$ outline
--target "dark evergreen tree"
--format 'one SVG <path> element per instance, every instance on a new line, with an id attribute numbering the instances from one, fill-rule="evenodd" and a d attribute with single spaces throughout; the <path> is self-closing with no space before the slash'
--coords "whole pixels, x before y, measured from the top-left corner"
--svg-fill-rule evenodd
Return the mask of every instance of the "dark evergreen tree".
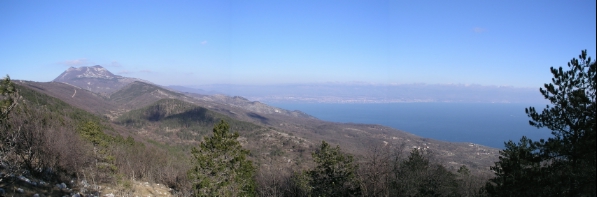
<path id="1" fill-rule="evenodd" d="M 456 179 L 456 175 L 449 171 L 443 166 L 439 164 L 434 164 L 436 165 L 432 165 L 423 184 L 419 188 L 419 196 L 458 196 L 458 183 Z"/>
<path id="2" fill-rule="evenodd" d="M 540 159 L 537 154 L 537 148 L 531 140 L 523 136 L 519 143 L 517 144 L 511 141 L 506 143 L 506 148 L 500 152 L 499 160 L 495 166 L 490 167 L 495 172 L 496 177 L 491 179 L 489 184 L 488 182 L 485 187 L 488 193 L 493 196 L 540 196 L 544 193 L 541 185 L 537 185 L 541 180 L 541 164 Z"/>
<path id="3" fill-rule="evenodd" d="M 458 183 L 458 190 L 459 196 L 466 197 L 474 196 L 478 194 L 479 192 L 479 187 L 480 189 L 482 185 L 483 187 L 483 182 L 474 179 L 478 178 L 474 176 L 468 168 L 464 165 L 462 165 L 459 169 L 456 174 L 457 178 L 456 179 Z"/>
<path id="4" fill-rule="evenodd" d="M 113 154 L 110 150 L 110 147 L 114 145 L 116 138 L 107 134 L 103 132 L 103 128 L 98 122 L 92 121 L 87 121 L 80 124 L 77 130 L 81 137 L 93 145 L 93 151 L 95 158 L 95 164 L 98 169 L 108 174 L 113 173 L 117 171 L 117 167 L 114 165 L 115 161 Z"/>
<path id="5" fill-rule="evenodd" d="M 407 159 L 402 162 L 397 172 L 397 178 L 394 183 L 395 191 L 394 196 L 455 196 L 457 192 L 458 186 L 455 175 L 439 164 L 432 164 L 424 153 L 417 149 L 413 149 Z"/>
<path id="6" fill-rule="evenodd" d="M 339 145 L 334 148 L 324 141 L 323 140 L 321 146 L 312 155 L 313 158 L 317 166 L 309 172 L 310 178 L 311 178 L 310 183 L 312 190 L 312 196 L 332 197 L 339 196 L 359 196 L 361 193 L 361 189 L 356 177 L 356 171 L 358 167 L 353 161 L 353 156 L 346 153 L 341 152 Z"/>
<path id="7" fill-rule="evenodd" d="M 248 150 L 243 149 L 241 145 L 238 141 L 239 133 L 230 133 L 228 124 L 223 120 L 214 126 L 212 137 L 205 137 L 203 142 L 201 142 L 199 149 L 195 148 L 192 151 L 194 166 L 189 172 L 189 177 L 193 184 L 194 192 L 196 196 L 255 196 L 255 182 L 253 178 L 255 170 L 251 161 L 247 160 L 246 156 L 250 153 Z"/>
<path id="8" fill-rule="evenodd" d="M 523 137 L 518 145 L 511 142 L 506 143 L 506 149 L 502 151 L 500 159 L 492 169 L 496 175 L 486 186 L 487 191 L 493 196 L 518 196 L 522 195 L 535 196 L 595 196 L 596 158 L 596 151 L 595 134 L 597 107 L 595 99 L 596 75 L 597 69 L 594 61 L 587 57 L 587 53 L 584 49 L 578 59 L 574 58 L 568 63 L 568 71 L 561 68 L 550 68 L 553 75 L 552 82 L 544 85 L 545 89 L 540 88 L 541 93 L 553 106 L 548 105 L 539 114 L 533 106 L 524 110 L 531 119 L 529 123 L 533 126 L 552 130 L 553 137 L 535 142 Z"/>
<path id="9" fill-rule="evenodd" d="M 419 192 L 419 186 L 423 184 L 425 180 L 429 166 L 429 160 L 424 156 L 422 152 L 417 149 L 413 149 L 410 153 L 407 159 L 402 161 L 397 170 L 396 168 L 396 178 L 394 181 L 393 185 L 396 191 L 393 195 L 406 196 L 417 196 Z"/>

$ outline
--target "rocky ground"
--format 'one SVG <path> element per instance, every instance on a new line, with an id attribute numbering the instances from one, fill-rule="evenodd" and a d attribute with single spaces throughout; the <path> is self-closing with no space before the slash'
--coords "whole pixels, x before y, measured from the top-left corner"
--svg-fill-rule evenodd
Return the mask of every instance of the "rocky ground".
<path id="1" fill-rule="evenodd" d="M 111 197 L 120 196 L 124 197 L 129 196 L 149 196 L 162 197 L 173 196 L 174 191 L 163 184 L 146 182 L 133 180 L 122 180 L 115 184 L 91 184 L 85 180 L 80 181 L 72 180 L 67 183 L 63 182 L 59 183 L 52 183 L 24 176 L 13 177 L 9 176 L 4 176 L 0 183 L 0 197 L 9 196 L 30 196 L 37 197 L 52 196 L 85 197 Z"/>

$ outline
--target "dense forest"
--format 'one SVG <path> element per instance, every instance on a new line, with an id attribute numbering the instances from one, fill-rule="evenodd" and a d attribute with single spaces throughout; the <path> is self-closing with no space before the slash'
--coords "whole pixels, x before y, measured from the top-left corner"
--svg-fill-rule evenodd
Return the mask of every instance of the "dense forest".
<path id="1" fill-rule="evenodd" d="M 163 184 L 170 190 L 165 195 L 184 196 L 595 196 L 596 158 L 595 134 L 596 122 L 595 87 L 597 83 L 595 62 L 584 51 L 568 63 L 568 69 L 552 68 L 553 81 L 541 88 L 540 93 L 553 104 L 540 112 L 531 107 L 526 109 L 531 126 L 550 128 L 554 137 L 534 142 L 523 136 L 518 143 L 506 142 L 498 160 L 491 169 L 492 176 L 473 172 L 464 165 L 457 169 L 449 169 L 436 159 L 434 151 L 417 147 L 406 152 L 403 144 L 387 143 L 369 147 L 362 156 L 343 151 L 343 147 L 322 140 L 318 144 L 307 145 L 297 136 L 288 136 L 276 144 L 259 141 L 263 133 L 273 129 L 235 119 L 177 99 L 163 99 L 144 107 L 128 111 L 113 119 L 74 107 L 63 101 L 13 83 L 7 75 L 0 85 L 0 196 L 22 196 L 105 195 L 106 187 L 111 187 L 113 196 L 127 196 L 136 194 L 135 182 L 139 181 Z M 297 165 L 286 165 L 279 161 L 287 148 L 298 152 Z M 142 131 L 158 136 L 172 136 L 180 141 L 176 143 L 151 139 L 136 134 Z"/>

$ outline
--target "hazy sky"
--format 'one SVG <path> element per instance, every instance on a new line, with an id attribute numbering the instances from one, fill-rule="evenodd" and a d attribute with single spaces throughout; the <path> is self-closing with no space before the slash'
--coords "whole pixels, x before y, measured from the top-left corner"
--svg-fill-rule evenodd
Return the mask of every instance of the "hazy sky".
<path id="1" fill-rule="evenodd" d="M 417 0 L 393 1 L 330 1 L 326 0 L 308 1 L 283 0 L 265 1 L 80 1 L 23 1 L 1 0 L 0 5 L 0 75 L 9 74 L 12 78 L 39 81 L 51 81 L 69 67 L 101 65 L 116 74 L 149 80 L 162 85 L 315 83 L 326 82 L 408 83 L 453 83 L 491 85 L 507 85 L 519 87 L 538 87 L 551 79 L 549 67 L 565 66 L 572 57 L 577 57 L 582 49 L 587 49 L 590 56 L 596 57 L 596 0 L 566 0 L 556 1 L 528 0 L 520 1 L 484 0 L 462 1 L 421 1 Z"/>

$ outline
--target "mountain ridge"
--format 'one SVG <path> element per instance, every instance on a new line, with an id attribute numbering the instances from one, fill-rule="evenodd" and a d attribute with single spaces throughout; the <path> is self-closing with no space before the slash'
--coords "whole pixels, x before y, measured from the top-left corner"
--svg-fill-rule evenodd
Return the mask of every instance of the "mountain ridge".
<path id="1" fill-rule="evenodd" d="M 319 141 L 323 140 L 340 145 L 348 151 L 358 155 L 364 154 L 367 147 L 377 144 L 404 144 L 407 151 L 413 148 L 434 150 L 438 158 L 441 158 L 445 165 L 456 168 L 460 165 L 465 164 L 476 170 L 487 170 L 497 158 L 498 149 L 483 146 L 469 143 L 453 143 L 424 138 L 395 129 L 379 125 L 339 123 L 326 122 L 300 112 L 294 112 L 269 106 L 257 101 L 252 101 L 240 96 L 232 97 L 221 95 L 206 95 L 176 92 L 156 85 L 137 81 L 126 85 L 109 95 L 102 97 L 106 103 L 113 105 L 104 116 L 108 116 L 113 121 L 130 111 L 153 105 L 163 99 L 174 99 L 189 103 L 221 114 L 236 120 L 244 121 L 271 129 L 266 132 L 272 132 L 279 136 L 287 136 L 292 135 L 305 139 L 311 144 L 315 144 Z M 161 136 L 153 136 L 161 141 L 169 141 L 168 133 Z M 62 99 L 67 100 L 72 95 L 67 93 L 58 95 Z M 154 125 L 143 129 L 145 132 L 155 129 Z M 106 95 L 99 92 L 96 96 Z M 292 148 L 285 151 L 292 152 Z"/>

